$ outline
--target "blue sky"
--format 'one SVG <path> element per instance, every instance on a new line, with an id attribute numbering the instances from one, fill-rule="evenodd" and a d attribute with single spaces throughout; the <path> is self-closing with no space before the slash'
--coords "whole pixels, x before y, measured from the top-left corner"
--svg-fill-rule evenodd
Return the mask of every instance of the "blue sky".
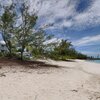
<path id="1" fill-rule="evenodd" d="M 76 49 L 77 50 L 85 54 L 92 55 L 96 55 L 100 54 L 100 0 L 28 0 L 29 3 L 30 1 L 30 10 L 31 12 L 34 8 L 38 13 L 39 19 L 38 18 L 37 25 L 39 27 L 44 26 L 49 24 L 53 24 L 53 26 L 46 29 L 45 31 L 49 34 L 51 34 L 51 33 L 55 35 L 55 38 L 60 38 L 60 39 L 64 38 L 65 39 L 69 39 L 72 43 Z M 9 1 L 5 3 L 9 3 L 12 1 L 10 0 L 6 0 L 4 1 Z M 19 0 L 20 1 L 22 0 Z"/>

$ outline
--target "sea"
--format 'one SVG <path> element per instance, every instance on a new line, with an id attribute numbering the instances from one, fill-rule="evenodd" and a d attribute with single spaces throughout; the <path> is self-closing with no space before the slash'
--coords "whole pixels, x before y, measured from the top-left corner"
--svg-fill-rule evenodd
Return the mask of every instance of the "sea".
<path id="1" fill-rule="evenodd" d="M 100 65 L 100 60 L 89 60 L 89 62 L 99 63 Z"/>

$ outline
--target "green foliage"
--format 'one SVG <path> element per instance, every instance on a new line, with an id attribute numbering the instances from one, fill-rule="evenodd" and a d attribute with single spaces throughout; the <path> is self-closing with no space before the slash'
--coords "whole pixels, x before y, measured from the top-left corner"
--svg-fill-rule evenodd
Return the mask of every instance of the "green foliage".
<path id="1" fill-rule="evenodd" d="M 63 39 L 59 42 L 47 42 L 53 38 L 53 36 L 52 35 L 48 35 L 44 32 L 42 28 L 35 30 L 35 26 L 37 22 L 38 18 L 38 16 L 34 13 L 30 13 L 29 10 L 29 5 L 28 5 L 24 2 L 23 2 L 18 9 L 19 9 L 19 12 L 17 13 L 16 9 L 17 4 L 12 4 L 9 6 L 4 6 L 3 8 L 4 12 L 0 17 L 0 30 L 2 34 L 3 40 L 5 41 L 7 49 L 8 49 L 9 53 L 0 53 L 0 56 L 13 57 L 24 60 L 29 60 L 29 57 L 25 56 L 24 53 L 25 49 L 28 53 L 32 54 L 33 58 L 41 58 L 48 57 L 57 60 L 77 59 L 87 59 L 87 56 L 77 52 L 73 47 L 71 43 L 67 40 L 63 40 Z M 46 25 L 46 27 L 49 26 L 51 25 Z M 20 19 L 20 24 L 19 22 Z"/>
<path id="2" fill-rule="evenodd" d="M 53 52 L 52 50 L 51 52 L 48 56 L 53 59 L 57 60 L 61 60 L 74 59 L 87 59 L 87 56 L 77 52 L 73 47 L 71 43 L 72 42 L 70 42 L 66 40 L 62 40 L 59 44 L 60 45 L 56 45 L 54 49 L 53 48 Z"/>
<path id="3" fill-rule="evenodd" d="M 3 52 L 0 52 L 0 57 L 4 57 L 4 56 Z"/>
<path id="4" fill-rule="evenodd" d="M 31 52 L 33 56 L 34 57 L 38 58 L 42 58 L 43 56 L 43 59 L 45 55 L 46 57 L 45 53 L 46 55 L 46 51 L 48 47 L 48 45 L 49 47 L 51 43 L 47 44 L 46 43 L 47 41 L 52 39 L 53 36 L 51 35 L 47 35 L 43 30 L 39 30 L 39 31 L 33 34 L 32 33 L 31 40 L 32 40 L 30 44 L 30 46 L 28 46 L 28 50 L 31 51 Z"/>
<path id="5" fill-rule="evenodd" d="M 13 26 L 15 21 L 15 13 L 13 11 L 13 6 L 11 5 L 9 6 L 4 6 L 4 8 L 3 6 L 4 12 L 0 17 L 0 30 L 2 34 L 3 40 L 5 41 L 7 49 L 9 50 L 9 54 L 11 55 L 12 51 L 13 47 L 12 49 L 13 45 L 12 38 L 13 32 L 12 34 L 13 30 Z"/>
<path id="6" fill-rule="evenodd" d="M 25 4 L 27 3 L 22 3 L 21 7 L 20 8 L 20 13 L 21 17 L 19 19 L 21 18 L 22 21 L 20 25 L 16 28 L 15 35 L 16 44 L 20 49 L 21 47 L 20 53 L 21 51 L 21 59 L 23 59 L 23 53 L 26 47 L 30 46 L 30 43 L 32 40 L 33 29 L 36 23 L 38 17 L 34 14 L 30 14 L 29 11 L 29 7 Z"/>

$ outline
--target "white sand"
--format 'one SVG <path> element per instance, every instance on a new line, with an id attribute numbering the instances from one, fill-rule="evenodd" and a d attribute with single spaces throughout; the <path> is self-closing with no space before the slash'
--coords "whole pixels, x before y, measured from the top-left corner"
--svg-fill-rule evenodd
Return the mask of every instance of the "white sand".
<path id="1" fill-rule="evenodd" d="M 61 68 L 54 68 L 30 69 L 26 69 L 18 67 L 16 68 L 5 67 L 1 69 L 0 70 L 0 74 L 4 75 L 1 77 L 0 78 L 0 100 L 100 100 L 100 64 L 97 64 L 79 60 L 76 60 L 76 62 L 68 62 L 48 60 L 49 61 L 44 61 L 47 63 L 62 66 Z"/>

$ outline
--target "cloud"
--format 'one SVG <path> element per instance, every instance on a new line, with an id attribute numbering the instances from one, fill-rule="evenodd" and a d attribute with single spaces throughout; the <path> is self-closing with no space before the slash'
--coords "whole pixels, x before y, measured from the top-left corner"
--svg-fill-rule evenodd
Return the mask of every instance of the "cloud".
<path id="1" fill-rule="evenodd" d="M 78 40 L 73 42 L 74 47 L 75 46 L 80 46 L 78 47 L 83 46 L 92 45 L 100 43 L 100 35 L 95 35 L 97 36 L 87 36 L 82 38 Z"/>
<path id="2" fill-rule="evenodd" d="M 38 14 L 39 18 L 40 18 L 39 21 L 40 21 L 41 19 L 45 21 L 41 23 L 43 24 L 44 23 L 49 24 L 50 23 L 54 23 L 54 28 L 55 28 L 70 27 L 72 23 L 71 21 L 67 20 L 67 18 L 71 17 L 69 16 L 74 16 L 75 12 L 75 9 L 74 9 L 76 5 L 76 2 L 75 1 L 70 3 L 70 0 L 44 0 L 42 4 L 41 8 Z"/>
<path id="3" fill-rule="evenodd" d="M 3 5 L 10 5 L 12 1 L 13 0 L 0 0 L 0 4 Z"/>
<path id="4" fill-rule="evenodd" d="M 88 4 L 86 8 L 84 12 L 78 12 L 76 9 L 80 1 L 81 2 L 80 0 L 52 0 L 35 0 L 35 3 L 34 2 L 34 0 L 31 0 L 31 2 L 32 8 L 34 4 L 34 7 L 34 8 L 38 10 L 39 11 L 38 14 L 39 18 L 38 23 L 42 25 L 43 24 L 55 23 L 53 24 L 55 25 L 51 28 L 62 29 L 64 27 L 71 29 L 77 30 L 77 29 L 79 30 L 84 29 L 88 27 L 92 27 L 98 25 L 100 25 L 100 10 L 99 10 L 100 8 L 99 3 L 100 5 L 100 0 L 94 0 L 96 1 L 90 0 L 86 1 L 86 3 L 91 3 L 89 4 Z"/>
<path id="5" fill-rule="evenodd" d="M 50 39 L 52 40 L 47 40 L 47 41 L 43 43 L 45 44 L 56 43 L 60 43 L 62 39 L 54 38 Z"/>
<path id="6" fill-rule="evenodd" d="M 100 25 L 100 9 L 99 11 L 100 8 L 99 3 L 100 5 L 100 0 L 96 0 L 92 2 L 92 4 L 85 12 L 76 14 L 76 16 L 74 18 L 74 25 L 76 29 L 78 27 L 79 30 L 79 27 L 82 28 L 84 28 L 92 26 Z"/>
<path id="7" fill-rule="evenodd" d="M 0 44 L 4 44 L 6 43 L 2 40 L 0 40 Z"/>
<path id="8" fill-rule="evenodd" d="M 24 1 L 28 1 L 30 4 L 30 11 L 34 11 L 33 10 L 37 11 L 38 17 L 39 17 L 38 22 L 38 26 L 40 26 L 46 24 L 50 24 L 54 23 L 54 26 L 52 26 L 52 29 L 59 28 L 57 29 L 62 29 L 64 27 L 71 29 L 77 30 L 77 29 L 79 30 L 84 29 L 88 27 L 92 27 L 98 25 L 100 25 L 100 8 L 99 3 L 100 5 L 100 0 L 81 0 L 83 1 L 79 0 L 25 0 Z M 0 0 L 1 1 L 5 4 L 6 2 L 6 4 L 11 2 L 11 0 Z M 23 1 L 23 0 L 13 0 L 16 1 Z M 82 12 L 80 12 L 81 10 L 79 9 L 82 9 Z"/>

